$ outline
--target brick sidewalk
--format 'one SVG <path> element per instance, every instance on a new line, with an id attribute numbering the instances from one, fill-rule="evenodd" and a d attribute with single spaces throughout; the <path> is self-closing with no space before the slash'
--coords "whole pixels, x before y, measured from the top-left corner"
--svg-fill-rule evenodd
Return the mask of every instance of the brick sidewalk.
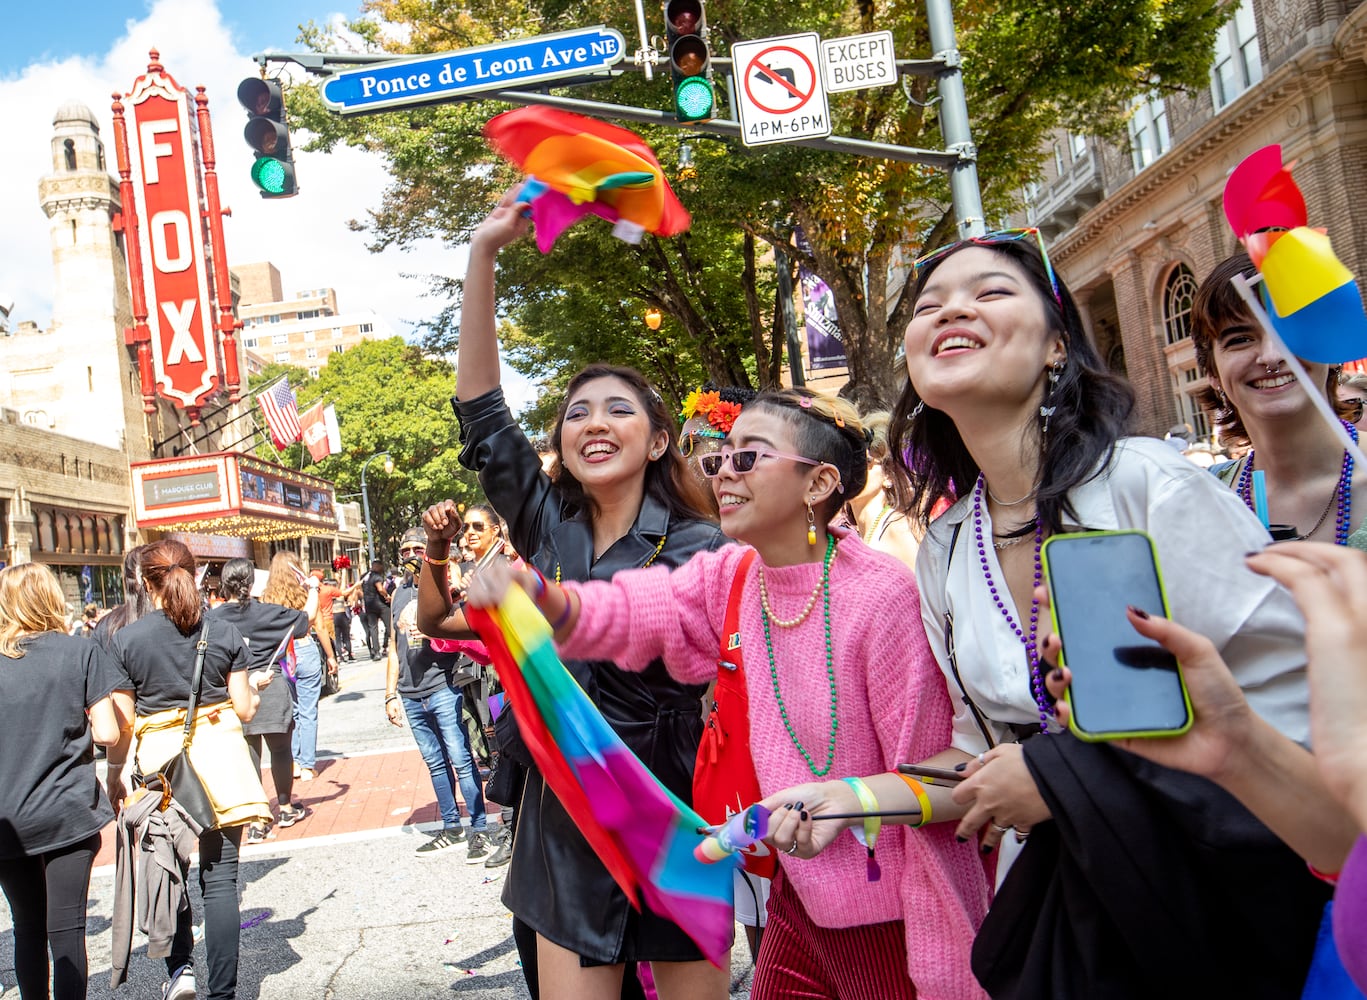
<path id="1" fill-rule="evenodd" d="M 293 795 L 309 809 L 305 818 L 290 828 L 274 829 L 265 846 L 290 841 L 440 821 L 429 772 L 416 748 L 318 760 L 317 776 L 310 782 L 295 781 Z M 112 825 L 104 830 L 102 847 L 95 860 L 96 866 L 114 863 L 114 838 Z M 268 768 L 263 776 L 263 786 L 274 791 Z M 270 799 L 273 809 L 277 806 L 272 792 Z"/>

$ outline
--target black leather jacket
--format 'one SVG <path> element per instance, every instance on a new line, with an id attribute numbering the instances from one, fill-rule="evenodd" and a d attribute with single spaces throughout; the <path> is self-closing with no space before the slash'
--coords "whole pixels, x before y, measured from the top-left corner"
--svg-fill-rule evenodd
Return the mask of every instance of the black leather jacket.
<path id="1" fill-rule="evenodd" d="M 676 568 L 698 552 L 727 544 L 717 525 L 707 521 L 671 519 L 667 509 L 647 495 L 632 529 L 594 562 L 592 527 L 587 517 L 569 505 L 543 471 L 539 457 L 514 420 L 499 388 L 468 401 L 452 400 L 461 426 L 461 464 L 477 472 L 486 498 L 508 524 L 510 539 L 517 552 L 553 580 L 609 579 L 620 570 L 642 566 L 666 540 L 654 563 Z M 513 859 L 503 893 L 504 904 L 540 934 L 597 965 L 627 961 L 689 961 L 702 956 L 680 928 L 647 910 L 637 914 L 533 766 L 519 809 Z M 624 741 L 667 787 L 686 802 L 691 800 L 692 773 L 702 727 L 700 698 L 704 688 L 674 681 L 659 660 L 640 673 L 625 672 L 609 662 L 566 661 L 566 666 Z"/>

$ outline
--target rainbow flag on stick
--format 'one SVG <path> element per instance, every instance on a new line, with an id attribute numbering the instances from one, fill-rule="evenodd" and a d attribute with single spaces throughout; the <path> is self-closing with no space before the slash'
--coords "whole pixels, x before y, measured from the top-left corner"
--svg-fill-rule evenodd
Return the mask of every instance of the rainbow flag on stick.
<path id="1" fill-rule="evenodd" d="M 655 912 L 668 917 L 688 933 L 709 960 L 720 967 L 727 959 L 734 929 L 731 864 L 705 864 L 694 857 L 705 821 L 661 784 L 624 743 L 559 660 L 547 622 L 521 588 L 513 586 L 502 605 L 491 611 L 466 606 L 466 618 L 487 645 L 525 740 L 543 776 L 623 892 L 639 908 L 643 900 Z"/>

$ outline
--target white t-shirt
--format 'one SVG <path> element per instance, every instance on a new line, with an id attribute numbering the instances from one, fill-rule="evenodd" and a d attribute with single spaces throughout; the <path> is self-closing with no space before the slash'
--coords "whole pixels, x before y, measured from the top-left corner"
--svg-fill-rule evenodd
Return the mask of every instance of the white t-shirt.
<path id="1" fill-rule="evenodd" d="M 1220 651 L 1254 710 L 1287 737 L 1308 746 L 1309 730 L 1304 620 L 1288 592 L 1270 579 L 1253 573 L 1244 566 L 1245 553 L 1265 547 L 1270 537 L 1237 496 L 1216 479 L 1155 438 L 1123 438 L 1105 472 L 1076 488 L 1071 495 L 1078 522 L 1067 530 L 1141 529 L 1153 537 L 1173 620 L 1209 638 Z M 1012 739 L 1003 724 L 1039 724 L 1025 649 L 994 604 L 980 566 L 971 516 L 973 502 L 971 492 L 932 524 L 917 558 L 916 574 L 921 593 L 923 619 L 932 650 L 944 674 L 955 710 L 953 745 L 974 755 L 987 748 L 950 668 L 945 641 L 945 611 L 952 613 L 956 660 L 964 688 L 992 727 L 994 739 Z M 989 544 L 985 549 L 995 580 L 1003 579 L 995 550 Z M 950 541 L 958 524 L 962 524 L 952 562 L 947 558 Z M 983 509 L 984 535 L 991 532 L 989 513 Z M 1043 619 L 1040 638 L 1050 625 Z"/>

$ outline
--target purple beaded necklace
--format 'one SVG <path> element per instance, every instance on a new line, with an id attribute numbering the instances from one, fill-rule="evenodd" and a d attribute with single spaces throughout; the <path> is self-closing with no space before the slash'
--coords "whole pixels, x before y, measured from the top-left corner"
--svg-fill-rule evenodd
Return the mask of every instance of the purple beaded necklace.
<path id="1" fill-rule="evenodd" d="M 1351 487 L 1354 462 L 1351 453 L 1344 450 L 1339 480 L 1336 488 L 1337 506 L 1335 541 L 1338 546 L 1346 546 L 1349 538 L 1352 506 Z M 1256 506 L 1253 500 L 1251 488 L 1255 457 L 1254 449 L 1250 449 L 1247 455 L 1237 483 L 1237 491 L 1248 508 L 1256 513 Z M 1355 443 L 1360 439 L 1355 426 L 1345 420 L 1340 420 L 1342 424 Z"/>
<path id="2" fill-rule="evenodd" d="M 1034 572 L 1028 630 L 1019 624 L 1005 602 L 996 584 L 989 565 L 983 530 L 983 495 L 985 488 L 985 478 L 980 474 L 975 485 L 973 514 L 975 535 L 981 570 L 994 602 L 1010 628 L 1024 646 L 1029 666 L 1032 692 L 1039 710 L 1041 731 L 1048 733 L 1052 708 L 1045 689 L 1040 668 L 1040 659 L 1037 641 L 1040 604 L 1034 593 L 1041 585 L 1043 578 L 1041 556 L 1043 528 L 1037 514 L 1034 520 Z"/>

